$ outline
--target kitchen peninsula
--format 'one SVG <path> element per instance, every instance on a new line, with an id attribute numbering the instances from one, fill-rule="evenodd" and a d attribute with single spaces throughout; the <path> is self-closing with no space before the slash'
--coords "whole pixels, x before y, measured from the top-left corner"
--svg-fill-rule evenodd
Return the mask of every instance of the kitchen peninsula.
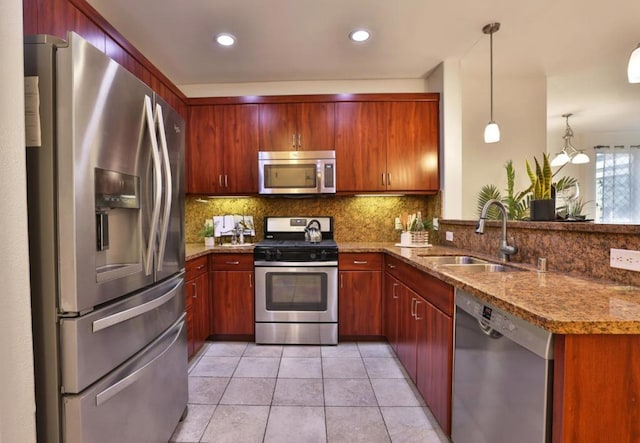
<path id="1" fill-rule="evenodd" d="M 389 259 L 401 262 L 452 287 L 462 289 L 489 303 L 553 333 L 555 338 L 554 369 L 553 441 L 594 441 L 605 432 L 615 441 L 633 441 L 640 437 L 639 421 L 634 418 L 635 405 L 640 393 L 635 387 L 640 361 L 640 288 L 615 282 L 568 275 L 555 272 L 539 273 L 531 265 L 511 264 L 524 270 L 522 272 L 502 273 L 470 273 L 464 270 L 439 266 L 419 255 L 470 255 L 495 261 L 495 257 L 468 250 L 443 246 L 413 249 L 396 247 L 391 243 L 367 242 L 338 242 L 340 253 L 378 253 Z M 188 245 L 187 259 L 228 252 L 228 247 L 205 248 L 198 245 Z M 252 252 L 250 246 L 234 251 L 239 254 Z M 440 423 L 447 430 L 447 424 Z M 384 310 L 384 304 L 378 308 Z"/>

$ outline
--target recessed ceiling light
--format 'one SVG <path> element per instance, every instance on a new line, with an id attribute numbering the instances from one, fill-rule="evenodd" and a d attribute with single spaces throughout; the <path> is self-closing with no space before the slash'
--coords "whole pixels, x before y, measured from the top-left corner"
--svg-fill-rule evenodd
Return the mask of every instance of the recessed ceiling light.
<path id="1" fill-rule="evenodd" d="M 370 32 L 364 29 L 357 29 L 352 31 L 349 35 L 349 37 L 352 41 L 357 42 L 362 42 L 367 41 L 370 37 Z"/>
<path id="2" fill-rule="evenodd" d="M 235 36 L 231 34 L 227 33 L 221 33 L 216 36 L 216 41 L 219 45 L 224 46 L 231 46 L 235 44 L 236 40 Z"/>

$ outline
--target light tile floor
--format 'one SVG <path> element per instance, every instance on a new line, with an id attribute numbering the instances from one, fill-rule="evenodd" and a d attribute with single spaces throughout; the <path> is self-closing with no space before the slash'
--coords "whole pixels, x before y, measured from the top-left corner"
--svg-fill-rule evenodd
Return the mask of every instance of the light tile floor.
<path id="1" fill-rule="evenodd" d="M 268 443 L 309 442 L 395 442 L 445 443 L 449 441 L 441 430 L 391 349 L 386 343 L 341 343 L 337 346 L 277 346 L 238 342 L 208 342 L 190 364 L 188 417 L 176 427 L 171 442 L 263 442 Z"/>

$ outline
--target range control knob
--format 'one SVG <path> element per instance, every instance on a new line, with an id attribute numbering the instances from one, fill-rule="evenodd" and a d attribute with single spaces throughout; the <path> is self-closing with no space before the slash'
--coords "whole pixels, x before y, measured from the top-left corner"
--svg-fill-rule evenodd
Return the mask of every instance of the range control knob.
<path id="1" fill-rule="evenodd" d="M 279 260 L 282 256 L 282 252 L 278 249 L 276 249 L 275 254 L 276 261 L 277 260 Z"/>
<path id="2" fill-rule="evenodd" d="M 265 258 L 267 261 L 272 259 L 272 250 L 270 249 L 266 249 L 264 252 Z"/>
<path id="3" fill-rule="evenodd" d="M 320 254 L 322 260 L 326 260 L 327 258 L 327 252 L 326 250 L 322 250 Z"/>
<path id="4" fill-rule="evenodd" d="M 316 254 L 315 252 L 311 252 L 310 254 L 310 258 L 311 260 L 315 260 L 316 258 Z"/>

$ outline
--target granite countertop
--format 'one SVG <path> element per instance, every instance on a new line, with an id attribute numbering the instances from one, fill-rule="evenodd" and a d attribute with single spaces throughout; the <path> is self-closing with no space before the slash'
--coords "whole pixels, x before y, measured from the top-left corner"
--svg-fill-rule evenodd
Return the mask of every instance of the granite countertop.
<path id="1" fill-rule="evenodd" d="M 434 263 L 419 255 L 470 255 L 498 263 L 497 257 L 451 247 L 435 246 L 428 248 L 400 248 L 391 243 L 364 242 L 360 243 L 338 242 L 339 252 L 384 252 L 475 296 L 521 318 L 556 334 L 640 334 L 640 288 L 608 281 L 577 277 L 554 272 L 539 273 L 532 266 L 515 263 L 508 264 L 521 269 L 523 272 L 473 272 L 468 269 L 445 267 Z M 253 246 L 238 246 L 232 247 L 218 246 L 211 248 L 187 244 L 187 260 L 210 253 L 240 252 L 251 253 Z"/>
<path id="2" fill-rule="evenodd" d="M 202 243 L 186 243 L 185 248 L 185 256 L 187 261 L 210 254 L 231 253 L 247 253 L 252 254 L 253 252 L 254 244 L 234 245 L 228 244 L 222 245 L 218 245 L 211 247 L 207 247 Z"/>

